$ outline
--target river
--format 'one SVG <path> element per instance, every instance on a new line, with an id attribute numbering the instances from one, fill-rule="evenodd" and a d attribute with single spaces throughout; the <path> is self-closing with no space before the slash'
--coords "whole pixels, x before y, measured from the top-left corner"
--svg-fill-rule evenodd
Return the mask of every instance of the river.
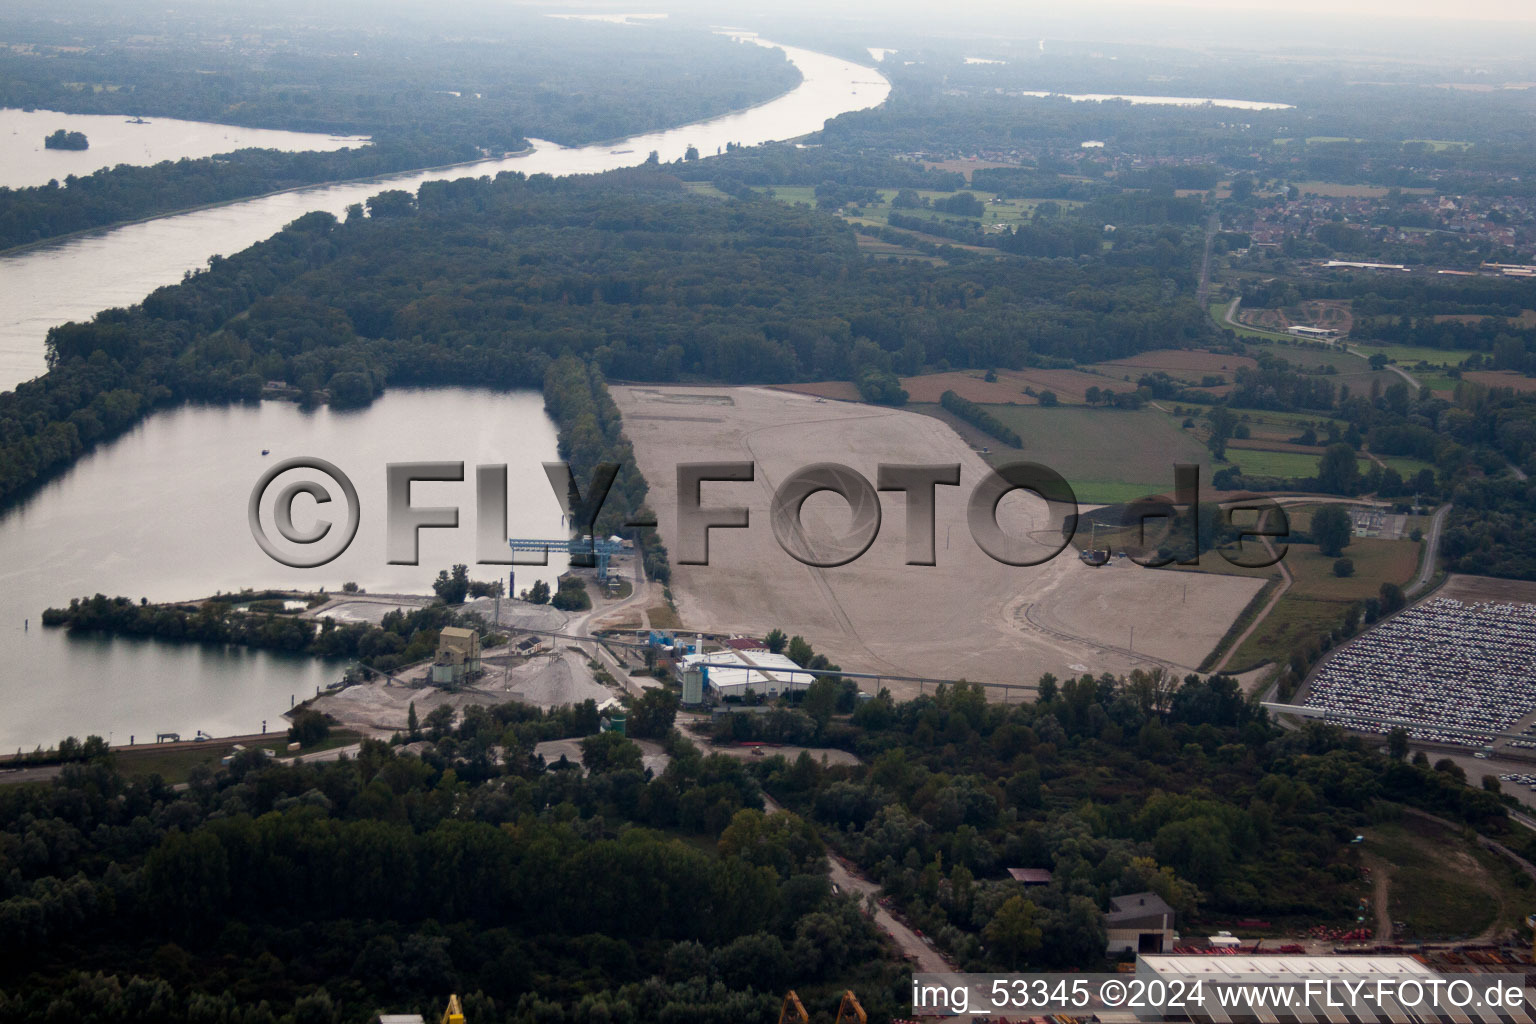
<path id="1" fill-rule="evenodd" d="M 0 390 L 45 372 L 44 342 L 48 328 L 66 321 L 87 319 L 99 310 L 138 303 L 154 288 L 179 281 L 185 272 L 203 268 L 211 256 L 235 253 L 269 236 L 307 211 L 325 210 L 337 215 L 384 189 L 416 190 L 425 181 L 491 175 L 504 171 L 558 175 L 595 173 L 642 163 L 652 150 L 664 161 L 681 160 L 690 145 L 709 156 L 731 143 L 748 145 L 793 138 L 819 130 L 831 116 L 882 104 L 891 85 L 873 70 L 842 59 L 794 47 L 781 47 L 803 76 L 799 87 L 759 106 L 679 128 L 636 136 L 616 142 L 569 148 L 535 139 L 530 153 L 440 170 L 389 176 L 364 182 L 306 188 L 103 231 L 0 258 L 0 294 L 8 297 L 0 314 Z"/>
<path id="2" fill-rule="evenodd" d="M 70 174 L 81 178 L 103 168 L 124 164 L 151 165 L 165 160 L 198 159 L 251 147 L 289 152 L 326 151 L 369 144 L 367 137 L 351 137 L 254 128 L 163 118 L 145 119 L 144 123 L 134 123 L 122 115 L 83 115 L 44 110 L 0 109 L 0 138 L 6 139 L 6 153 L 0 161 L 0 186 L 16 188 L 44 185 L 53 179 L 63 183 Z M 87 150 L 77 151 L 45 148 L 44 137 L 60 129 L 87 135 Z"/>
<path id="3" fill-rule="evenodd" d="M 1116 94 L 1068 94 L 1043 91 L 1024 91 L 1015 94 L 1035 98 L 1062 98 L 1077 102 L 1099 102 L 1122 101 L 1135 105 L 1210 106 L 1243 110 L 1262 111 L 1294 109 L 1292 105 L 1283 103 L 1222 98 Z"/>
<path id="4" fill-rule="evenodd" d="M 215 408 L 188 407 L 152 416 L 132 432 L 92 453 L 0 522 L 0 750 L 53 744 L 65 735 L 100 734 L 116 744 L 162 732 L 232 734 L 280 727 L 289 702 L 336 678 L 340 667 L 307 658 L 150 641 L 75 637 L 39 626 L 42 608 L 95 592 L 161 600 L 186 599 L 245 586 L 331 587 L 350 580 L 374 592 L 427 592 L 437 570 L 457 561 L 474 563 L 474 464 L 509 464 L 509 535 L 563 536 L 559 509 L 537 463 L 556 458 L 556 434 L 538 394 L 453 391 L 390 391 L 365 411 L 305 413 L 287 402 Z M 602 145 L 566 148 L 540 141 L 525 155 L 445 170 L 299 190 L 108 230 L 0 258 L 0 388 L 43 373 L 43 339 L 49 327 L 111 306 L 131 304 L 217 255 L 237 252 L 311 209 L 337 213 L 385 188 L 415 189 L 422 181 L 511 170 L 555 174 L 590 173 L 641 163 L 653 149 L 666 161 L 681 158 L 690 144 L 709 156 L 730 142 L 749 145 L 807 135 L 834 115 L 883 103 L 890 83 L 867 67 L 811 51 L 783 47 L 804 78 L 799 87 L 765 104 L 700 123 Z M 260 553 L 246 526 L 245 502 L 260 473 L 276 459 L 298 454 L 328 458 L 356 482 L 363 516 L 356 540 L 337 561 L 315 570 L 287 570 Z M 384 464 L 412 459 L 465 461 L 466 483 L 416 484 L 413 502 L 459 506 L 459 531 L 422 531 L 419 567 L 387 566 L 382 541 Z M 518 588 L 532 583 L 532 570 L 518 569 Z M 476 566 L 473 578 L 495 578 L 499 571 Z"/>

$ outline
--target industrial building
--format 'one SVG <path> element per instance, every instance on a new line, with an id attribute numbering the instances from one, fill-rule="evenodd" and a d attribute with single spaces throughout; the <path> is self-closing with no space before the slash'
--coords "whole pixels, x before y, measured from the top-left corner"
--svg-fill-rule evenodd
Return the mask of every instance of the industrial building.
<path id="1" fill-rule="evenodd" d="M 481 670 L 481 653 L 478 633 L 471 629 L 456 627 L 444 627 L 440 632 L 438 647 L 431 671 L 431 678 L 434 685 L 455 686 L 478 675 Z"/>
<path id="2" fill-rule="evenodd" d="M 1422 1003 L 1410 1009 L 1392 1004 L 1390 998 L 1379 1001 L 1362 999 L 1358 1006 L 1338 997 L 1342 983 L 1375 985 L 1377 981 L 1396 979 L 1428 982 L 1441 976 L 1412 956 L 1334 955 L 1147 955 L 1137 958 L 1136 977 L 1148 983 L 1160 981 L 1166 984 L 1242 979 L 1244 985 L 1302 985 L 1330 980 L 1336 984 L 1330 996 L 1314 996 L 1311 1002 L 1298 1002 L 1283 1011 L 1270 1008 L 1244 1010 L 1235 1006 L 1221 1007 L 1217 998 L 1205 999 L 1201 1005 L 1184 1006 L 1178 1019 L 1195 1021 L 1270 1020 L 1348 1022 L 1457 1020 L 1463 1022 L 1528 1020 L 1522 1008 L 1503 1008 L 1441 1016 Z M 1163 1012 L 1149 1009 L 1136 1012 L 1137 1020 L 1169 1020 Z"/>
<path id="3" fill-rule="evenodd" d="M 1105 916 L 1108 955 L 1115 956 L 1128 953 L 1159 953 L 1173 949 L 1175 912 L 1160 896 L 1151 892 L 1141 892 L 1110 898 L 1111 909 Z"/>
<path id="4" fill-rule="evenodd" d="M 766 651 L 744 651 L 728 649 L 709 653 L 690 653 L 681 658 L 684 673 L 693 668 L 700 669 L 703 688 L 706 694 L 719 699 L 742 698 L 749 692 L 771 698 L 806 689 L 816 678 L 786 656 Z"/>
<path id="5" fill-rule="evenodd" d="M 1336 338 L 1338 334 L 1337 330 L 1329 328 L 1323 328 L 1301 325 L 1287 327 L 1288 333 L 1301 337 L 1315 339 L 1331 339 Z"/>

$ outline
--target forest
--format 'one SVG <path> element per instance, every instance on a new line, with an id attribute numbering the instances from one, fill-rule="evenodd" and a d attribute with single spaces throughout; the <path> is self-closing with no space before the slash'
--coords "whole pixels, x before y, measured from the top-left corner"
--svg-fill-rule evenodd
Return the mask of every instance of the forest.
<path id="1" fill-rule="evenodd" d="M 882 692 L 845 715 L 807 694 L 803 706 L 773 712 L 804 720 L 807 737 L 858 754 L 861 764 L 828 766 L 807 755 L 747 762 L 702 751 L 658 717 L 670 763 L 657 774 L 642 769 L 637 746 L 601 728 L 592 703 L 548 712 L 517 704 L 433 714 L 398 746 L 367 740 L 356 757 L 324 764 L 272 764 L 254 750 L 223 767 L 199 767 L 180 790 L 153 776 L 124 778 L 100 743 L 52 782 L 0 788 L 0 1021 L 77 1020 L 359 1024 L 378 1011 L 432 1011 L 450 990 L 463 994 L 472 1021 L 577 1024 L 657 1019 L 772 1024 L 784 989 L 793 986 L 818 1013 L 851 986 L 877 1022 L 905 1014 L 906 967 L 878 936 L 858 899 L 831 891 L 823 851 L 838 850 L 885 887 L 906 915 L 965 970 L 1102 965 L 1102 912 L 1110 895 L 1152 889 L 1178 909 L 1181 928 L 1259 914 L 1294 925 L 1350 919 L 1363 882 L 1351 837 L 1363 823 L 1392 821 L 1406 804 L 1449 817 L 1530 852 L 1494 792 L 1466 787 L 1454 769 L 1395 759 L 1325 726 L 1280 731 L 1229 680 L 1136 673 L 1126 678 L 1041 679 L 1038 704 L 989 705 L 981 688 L 962 683 L 901 704 Z M 589 772 L 533 756 L 536 742 L 578 736 Z M 1019 865 L 1050 869 L 1051 884 L 1025 891 L 1004 872 Z M 789 810 L 764 815 L 763 790 Z"/>
<path id="2" fill-rule="evenodd" d="M 1180 292 L 1192 286 L 1195 239 L 1168 225 L 1126 229 L 1103 261 L 973 257 L 956 251 L 945 265 L 868 260 L 840 219 L 757 197 L 723 199 L 694 195 L 663 169 L 645 168 L 577 179 L 502 174 L 495 179 L 427 183 L 417 195 L 385 191 L 339 221 L 325 213 L 307 214 L 273 237 L 149 296 L 136 307 L 108 311 L 49 332 L 49 373 L 0 396 L 0 503 L 11 503 L 94 445 L 117 435 L 155 408 L 182 401 L 255 401 L 266 381 L 285 380 L 313 400 L 326 393 L 337 405 L 367 403 L 387 385 L 539 387 L 560 356 L 577 356 L 608 377 L 650 381 L 705 380 L 750 384 L 836 378 L 873 384 L 927 368 L 1021 366 L 1043 359 L 1107 359 L 1215 339 L 1214 327 Z"/>
<path id="3" fill-rule="evenodd" d="M 240 1024 L 362 1024 L 380 1011 L 439 1014 L 449 991 L 462 994 L 470 1020 L 481 1022 L 772 1022 L 786 986 L 817 1006 L 853 986 L 879 1021 L 897 1009 L 902 971 L 850 897 L 833 895 L 818 835 L 792 814 L 763 815 L 761 791 L 738 760 L 704 754 L 675 733 L 667 742 L 671 762 L 659 775 L 641 769 L 638 747 L 614 734 L 598 734 L 600 716 L 590 703 L 548 713 L 516 704 L 427 717 L 420 758 L 370 739 L 354 759 L 318 764 L 271 764 L 254 750 L 224 768 L 195 768 L 189 785 L 173 789 L 157 776 L 125 778 L 107 755 L 65 768 L 55 783 L 0 787 L 0 1021 L 233 1022 Z M 531 752 L 539 740 L 581 736 L 588 774 L 566 761 L 546 765 Z"/>
<path id="4" fill-rule="evenodd" d="M 988 702 L 982 687 L 961 684 L 900 704 L 881 694 L 815 732 L 820 742 L 858 753 L 862 766 L 827 767 L 808 757 L 762 761 L 753 770 L 771 796 L 816 824 L 831 845 L 879 881 L 910 919 L 967 971 L 1081 968 L 1103 957 L 1102 910 L 1112 895 L 1152 890 L 1174 906 L 1185 935 L 1240 918 L 1262 918 L 1295 927 L 1323 921 L 1352 921 L 1363 884 L 1350 839 L 1364 822 L 1393 820 L 1404 803 L 1464 822 L 1522 849 L 1533 845 L 1528 833 L 1509 822 L 1498 795 L 1465 785 L 1455 765 L 1431 766 L 1379 755 L 1376 745 L 1319 725 L 1281 731 L 1224 676 L 1175 678 L 1139 670 L 1128 677 L 1041 678 L 1038 703 L 1009 706 Z M 1051 883 L 1026 889 L 1004 874 L 1011 867 L 1048 868 Z"/>

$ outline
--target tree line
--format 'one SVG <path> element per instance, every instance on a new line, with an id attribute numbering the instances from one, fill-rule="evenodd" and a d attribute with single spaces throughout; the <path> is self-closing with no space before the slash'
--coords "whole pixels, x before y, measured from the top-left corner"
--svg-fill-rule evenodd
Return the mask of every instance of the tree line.
<path id="1" fill-rule="evenodd" d="M 1016 431 L 1006 425 L 983 406 L 964 398 L 952 390 L 946 390 L 941 397 L 941 407 L 995 438 L 1001 442 L 1015 448 L 1023 448 L 1023 441 Z"/>

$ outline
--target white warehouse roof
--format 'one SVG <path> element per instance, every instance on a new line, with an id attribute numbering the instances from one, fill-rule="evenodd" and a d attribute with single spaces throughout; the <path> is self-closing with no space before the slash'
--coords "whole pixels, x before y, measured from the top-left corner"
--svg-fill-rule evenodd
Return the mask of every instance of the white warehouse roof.
<path id="1" fill-rule="evenodd" d="M 730 649 L 704 654 L 688 654 L 683 660 L 686 667 L 707 666 L 706 677 L 708 685 L 724 696 L 741 697 L 749 690 L 767 697 L 805 689 L 816 678 L 786 656 L 765 651 L 742 651 Z"/>
<path id="2" fill-rule="evenodd" d="M 1434 975 L 1432 970 L 1410 956 L 1254 955 L 1175 955 L 1142 954 L 1137 965 L 1161 976 L 1192 975 L 1202 974 L 1318 977 L 1328 975 Z"/>

